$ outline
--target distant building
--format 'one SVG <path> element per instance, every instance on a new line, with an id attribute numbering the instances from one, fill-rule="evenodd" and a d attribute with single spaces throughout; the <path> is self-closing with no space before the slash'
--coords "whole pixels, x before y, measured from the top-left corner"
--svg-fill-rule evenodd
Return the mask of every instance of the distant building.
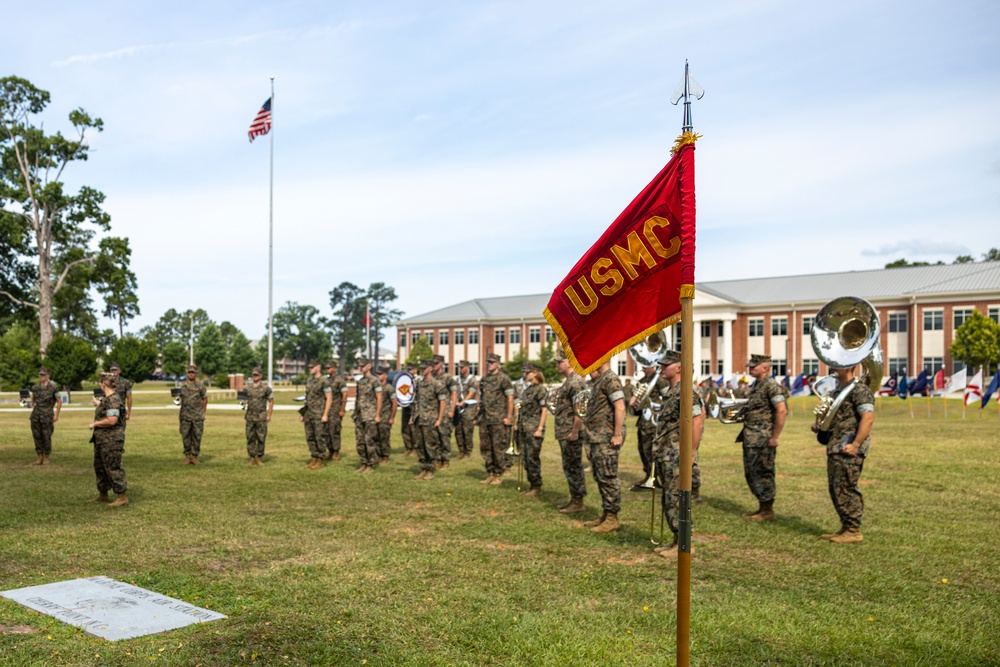
<path id="1" fill-rule="evenodd" d="M 829 370 L 816 358 L 809 339 L 815 313 L 827 302 L 839 296 L 863 297 L 877 308 L 881 323 L 881 340 L 887 375 L 905 369 L 911 376 L 926 368 L 930 374 L 943 367 L 951 374 L 963 364 L 951 359 L 949 352 L 955 330 L 969 317 L 973 309 L 1000 322 L 1000 262 L 973 263 L 697 283 L 693 305 L 695 345 L 694 364 L 697 376 L 730 377 L 743 371 L 751 354 L 771 354 L 776 375 L 825 373 Z M 557 337 L 541 314 L 551 294 L 475 299 L 397 321 L 399 364 L 419 337 L 426 337 L 435 352 L 444 356 L 450 370 L 457 373 L 457 362 L 468 358 L 477 373 L 485 367 L 485 356 L 495 352 L 506 362 L 523 347 L 529 358 L 537 358 L 545 343 Z M 613 357 L 612 368 L 622 376 L 634 374 L 634 364 L 626 351 Z M 672 345 L 679 348 L 680 326 L 676 324 L 667 331 Z"/>

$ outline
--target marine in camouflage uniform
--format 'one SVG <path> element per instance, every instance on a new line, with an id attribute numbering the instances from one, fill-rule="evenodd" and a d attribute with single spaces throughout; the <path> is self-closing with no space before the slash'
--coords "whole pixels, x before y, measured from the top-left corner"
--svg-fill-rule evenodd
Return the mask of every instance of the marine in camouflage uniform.
<path id="1" fill-rule="evenodd" d="M 394 388 L 388 381 L 388 366 L 379 366 L 378 371 L 378 378 L 381 384 L 382 392 L 382 402 L 379 422 L 377 426 L 377 449 L 380 463 L 388 463 L 391 452 L 391 429 L 397 409 Z"/>
<path id="2" fill-rule="evenodd" d="M 514 388 L 510 379 L 500 368 L 500 356 L 491 353 L 487 358 L 487 373 L 480 379 L 479 394 L 480 398 L 477 407 L 476 422 L 479 427 L 480 449 L 488 476 L 482 483 L 487 484 L 499 485 L 506 466 L 505 453 L 510 441 L 510 428 L 513 409 Z"/>
<path id="3" fill-rule="evenodd" d="M 591 375 L 592 385 L 584 423 L 589 444 L 594 478 L 602 497 L 603 515 L 599 520 L 583 523 L 595 532 L 609 532 L 621 528 L 617 517 L 621 506 L 621 493 L 618 466 L 620 450 L 625 436 L 625 416 L 624 393 L 618 376 L 610 370 L 610 364 L 606 363 Z"/>
<path id="4" fill-rule="evenodd" d="M 180 433 L 182 439 L 185 458 L 184 463 L 196 465 L 200 463 L 199 458 L 207 401 L 207 392 L 205 386 L 196 379 L 197 366 L 188 366 L 187 380 L 181 387 L 181 400 L 179 413 Z"/>
<path id="5" fill-rule="evenodd" d="M 677 536 L 679 531 L 681 407 L 681 362 L 680 353 L 670 350 L 659 363 L 663 366 L 662 378 L 664 386 L 661 393 L 662 404 L 653 449 L 657 477 L 661 487 L 661 507 L 673 536 L 672 544 L 662 546 L 654 550 L 668 557 L 676 554 Z M 704 423 L 704 404 L 697 390 L 692 390 L 692 451 L 696 451 L 701 439 Z"/>
<path id="6" fill-rule="evenodd" d="M 869 387 L 859 381 L 838 410 L 830 427 L 830 436 L 827 446 L 827 467 L 829 495 L 841 522 L 840 532 L 822 536 L 836 543 L 855 543 L 864 540 L 860 530 L 864 506 L 863 496 L 858 487 L 860 477 L 870 446 L 870 433 L 874 418 L 874 397 Z M 853 377 L 852 369 L 833 370 L 838 376 L 841 386 L 845 386 Z"/>
<path id="7" fill-rule="evenodd" d="M 323 467 L 323 462 L 328 452 L 328 432 L 326 427 L 332 402 L 332 388 L 328 379 L 320 374 L 320 362 L 316 361 L 310 367 L 311 376 L 306 382 L 305 404 L 300 410 L 300 419 L 304 424 L 306 438 L 311 457 L 310 463 L 306 467 L 310 469 L 318 469 Z"/>
<path id="8" fill-rule="evenodd" d="M 108 492 L 113 489 L 117 497 L 109 506 L 116 507 L 128 504 L 126 474 L 121 465 L 125 442 L 125 431 L 121 424 L 125 408 L 121 399 L 115 391 L 116 376 L 112 373 L 102 373 L 101 379 L 104 396 L 99 400 L 95 410 L 94 421 L 89 426 L 93 431 L 92 441 L 94 445 L 94 464 L 98 493 L 92 502 L 109 502 Z"/>
<path id="9" fill-rule="evenodd" d="M 356 450 L 359 456 L 360 466 L 356 472 L 363 474 L 373 471 L 379 460 L 378 449 L 378 424 L 381 420 L 380 415 L 383 398 L 382 385 L 378 378 L 371 373 L 371 362 L 366 358 L 359 358 L 357 364 L 364 376 L 357 382 L 354 416 L 356 439 Z"/>
<path id="10" fill-rule="evenodd" d="M 577 513 L 585 510 L 583 500 L 587 493 L 582 460 L 582 450 L 586 441 L 586 437 L 582 419 L 576 414 L 575 398 L 586 389 L 585 380 L 574 372 L 564 352 L 560 350 L 556 356 L 557 370 L 565 376 L 565 380 L 557 391 L 555 411 L 555 435 L 560 447 L 562 466 L 569 488 L 570 500 L 558 509 L 561 513 L 570 514 Z"/>
<path id="11" fill-rule="evenodd" d="M 463 359 L 460 363 L 460 376 L 456 378 L 459 385 L 459 400 L 461 407 L 461 414 L 455 429 L 456 445 L 459 452 L 459 459 L 471 459 L 474 443 L 475 404 L 468 401 L 478 401 L 478 387 L 479 379 L 471 373 L 471 364 Z"/>
<path id="12" fill-rule="evenodd" d="M 119 363 L 113 362 L 108 370 L 116 375 L 116 384 L 115 389 L 122 401 L 125 411 L 120 421 L 123 429 L 126 429 L 130 420 L 130 415 L 132 407 L 132 396 L 133 382 L 120 376 L 121 368 Z"/>
<path id="13" fill-rule="evenodd" d="M 62 400 L 58 393 L 58 386 L 49 379 L 49 370 L 43 367 L 39 369 L 40 381 L 31 387 L 32 409 L 29 420 L 37 457 L 33 465 L 47 465 L 51 454 L 54 425 L 58 418 L 62 405 Z"/>
<path id="14" fill-rule="evenodd" d="M 348 391 L 347 381 L 337 373 L 337 365 L 331 360 L 327 365 L 327 377 L 332 390 L 331 395 L 332 401 L 326 425 L 327 433 L 327 460 L 339 460 L 342 440 L 342 422 L 345 414 Z"/>
<path id="15" fill-rule="evenodd" d="M 271 387 L 261 381 L 262 375 L 261 369 L 255 367 L 252 372 L 252 383 L 244 387 L 247 397 L 245 409 L 245 432 L 247 443 L 248 465 L 263 466 L 262 458 L 264 454 L 268 427 L 273 408 L 273 393 Z"/>
<path id="16" fill-rule="evenodd" d="M 638 450 L 643 468 L 643 479 L 638 481 L 633 488 L 641 487 L 643 481 L 649 477 L 653 467 L 653 461 L 652 450 L 657 428 L 652 419 L 652 410 L 651 405 L 654 399 L 658 402 L 661 390 L 665 388 L 665 382 L 660 378 L 656 377 L 656 367 L 645 367 L 644 371 L 645 377 L 640 383 L 644 385 L 652 384 L 649 390 L 641 400 L 629 406 L 638 418 L 636 424 Z M 626 406 L 632 401 L 631 397 L 626 397 Z"/>
<path id="17" fill-rule="evenodd" d="M 445 388 L 447 393 L 445 417 L 438 428 L 440 443 L 438 451 L 438 467 L 442 469 L 448 468 L 452 453 L 451 436 L 454 426 L 454 417 L 459 397 L 459 383 L 454 377 L 444 372 L 444 356 L 436 355 L 432 358 L 435 365 L 435 379 Z"/>
<path id="18" fill-rule="evenodd" d="M 747 366 L 756 380 L 749 393 L 748 400 L 743 409 L 744 426 L 736 441 L 742 441 L 745 478 L 749 488 L 760 504 L 755 512 L 744 513 L 743 517 L 758 521 L 769 521 L 775 518 L 773 507 L 775 496 L 775 456 L 779 437 L 787 415 L 785 397 L 780 386 L 770 375 L 770 356 L 754 354 Z"/>
<path id="19" fill-rule="evenodd" d="M 540 367 L 531 363 L 528 375 L 528 383 L 521 396 L 518 417 L 520 452 L 530 488 L 526 491 L 526 495 L 538 496 L 542 485 L 542 480 L 540 454 L 545 432 L 545 421 L 548 412 L 546 402 L 547 392 Z"/>
<path id="20" fill-rule="evenodd" d="M 433 363 L 426 359 L 422 364 L 423 375 L 415 385 L 415 393 L 412 418 L 413 426 L 412 432 L 417 446 L 421 472 L 416 479 L 433 479 L 437 461 L 439 456 L 437 450 L 440 444 L 438 425 L 444 418 L 446 391 L 433 376 Z"/>

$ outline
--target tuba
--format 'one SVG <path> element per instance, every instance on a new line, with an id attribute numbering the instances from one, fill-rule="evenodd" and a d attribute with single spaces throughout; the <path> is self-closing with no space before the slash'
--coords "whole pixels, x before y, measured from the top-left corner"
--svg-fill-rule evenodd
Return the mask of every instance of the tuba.
<path id="1" fill-rule="evenodd" d="M 880 324 L 877 311 L 869 302 L 858 297 L 840 297 L 829 302 L 817 313 L 811 334 L 811 343 L 818 358 L 829 367 L 837 369 L 850 368 L 860 363 L 863 373 L 841 388 L 835 376 L 827 376 L 811 383 L 810 388 L 821 400 L 815 409 L 816 423 L 820 431 L 828 431 L 839 408 L 859 382 L 866 384 L 873 392 L 878 390 L 884 370 L 883 354 L 879 344 Z"/>
<path id="2" fill-rule="evenodd" d="M 745 418 L 743 411 L 748 399 L 729 397 L 721 397 L 712 391 L 706 401 L 706 410 L 711 417 L 716 418 L 723 424 L 731 424 L 742 423 Z"/>
<path id="3" fill-rule="evenodd" d="M 633 377 L 633 381 L 636 386 L 634 395 L 637 407 L 644 400 L 659 378 L 659 373 L 654 373 L 650 381 L 645 381 L 643 367 L 655 366 L 664 356 L 668 349 L 665 331 L 660 330 L 629 348 L 628 352 L 639 368 Z"/>

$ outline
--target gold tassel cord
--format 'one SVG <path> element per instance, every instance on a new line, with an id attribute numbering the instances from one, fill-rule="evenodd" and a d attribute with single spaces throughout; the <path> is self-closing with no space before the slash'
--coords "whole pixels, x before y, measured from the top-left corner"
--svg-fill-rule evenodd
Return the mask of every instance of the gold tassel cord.
<path id="1" fill-rule="evenodd" d="M 696 141 L 702 137 L 702 135 L 694 132 L 684 132 L 676 139 L 670 151 L 672 155 L 676 154 L 683 146 L 689 145 L 693 145 Z"/>

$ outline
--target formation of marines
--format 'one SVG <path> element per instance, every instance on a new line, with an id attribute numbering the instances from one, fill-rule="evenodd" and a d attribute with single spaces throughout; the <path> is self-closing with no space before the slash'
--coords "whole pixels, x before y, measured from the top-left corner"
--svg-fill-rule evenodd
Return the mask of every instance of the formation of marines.
<path id="1" fill-rule="evenodd" d="M 676 557 L 679 516 L 681 370 L 679 353 L 669 350 L 654 367 L 645 368 L 636 385 L 624 384 L 605 362 L 586 381 L 574 372 L 564 353 L 557 352 L 556 368 L 565 378 L 559 387 L 547 392 L 541 367 L 528 363 L 522 367 L 523 377 L 515 384 L 502 369 L 499 355 L 487 355 L 485 375 L 477 379 L 468 360 L 460 362 L 457 377 L 444 373 L 444 358 L 438 355 L 421 363 L 413 384 L 413 400 L 401 409 L 401 431 L 407 456 L 419 457 L 419 480 L 434 480 L 435 472 L 449 468 L 453 430 L 459 458 L 470 458 L 476 426 L 486 475 L 481 484 L 499 486 L 511 467 L 509 450 L 516 441 L 528 480 L 527 496 L 540 496 L 542 486 L 541 450 L 549 411 L 554 415 L 554 428 L 570 498 L 557 509 L 564 514 L 586 512 L 583 452 L 587 454 L 603 509 L 599 518 L 581 524 L 600 534 L 620 530 L 621 488 L 617 465 L 625 436 L 627 411 L 636 417 L 637 441 L 645 478 L 660 489 L 662 512 L 675 539 L 655 549 L 666 558 Z M 753 354 L 746 368 L 756 382 L 733 391 L 746 397 L 738 441 L 742 443 L 745 480 L 758 505 L 756 510 L 742 514 L 750 521 L 767 522 L 775 520 L 775 456 L 787 415 L 787 395 L 771 376 L 771 357 Z M 869 449 L 874 410 L 872 391 L 859 382 L 837 411 L 830 432 L 825 433 L 829 495 L 842 524 L 838 531 L 821 536 L 835 543 L 860 543 L 863 497 L 857 486 Z M 94 392 L 95 417 L 91 425 L 98 494 L 92 501 L 119 507 L 128 504 L 126 475 L 121 463 L 132 404 L 132 385 L 113 363 Z M 389 461 L 391 432 L 399 407 L 387 367 L 361 357 L 357 364 L 357 390 L 353 415 L 360 474 L 368 474 Z M 346 410 L 348 387 L 334 363 L 311 362 L 300 415 L 310 456 L 307 468 L 316 469 L 340 458 L 341 421 Z M 274 408 L 274 394 L 256 367 L 240 397 L 243 402 L 248 466 L 263 466 L 268 425 Z M 206 386 L 197 379 L 197 366 L 187 367 L 187 380 L 175 391 L 185 465 L 199 465 L 207 398 Z M 58 389 L 44 366 L 30 392 L 32 411 L 29 419 L 37 457 L 33 465 L 47 465 L 52 452 L 52 436 L 62 405 Z M 696 457 L 704 427 L 705 411 L 702 395 L 695 389 L 692 396 L 693 453 L 692 498 L 700 501 L 700 474 Z M 854 369 L 833 369 L 843 387 L 854 378 Z M 632 488 L 649 488 L 641 482 Z"/>

